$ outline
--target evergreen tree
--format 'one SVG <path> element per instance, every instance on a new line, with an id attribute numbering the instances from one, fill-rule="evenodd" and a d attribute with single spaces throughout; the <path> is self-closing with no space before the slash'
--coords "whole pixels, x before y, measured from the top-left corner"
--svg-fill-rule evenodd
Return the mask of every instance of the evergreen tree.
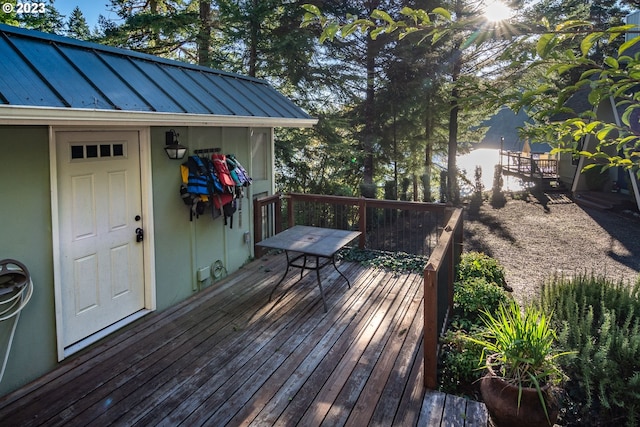
<path id="1" fill-rule="evenodd" d="M 19 26 L 44 32 L 54 34 L 63 35 L 65 31 L 64 18 L 54 6 L 54 0 L 49 0 L 45 7 L 45 13 L 25 13 L 17 16 Z"/>
<path id="2" fill-rule="evenodd" d="M 188 3 L 182 0 L 110 0 L 111 8 L 124 23 L 119 25 L 102 21 L 101 25 L 103 36 L 99 41 L 106 44 L 133 49 L 143 52 L 178 59 L 185 59 L 191 62 L 197 62 L 197 49 L 193 51 L 193 45 L 199 30 L 199 14 L 197 2 Z"/>
<path id="3" fill-rule="evenodd" d="M 73 10 L 67 21 L 66 27 L 67 27 L 66 35 L 77 39 L 84 40 L 88 40 L 90 37 L 90 30 L 86 20 L 82 12 L 77 5 Z"/>

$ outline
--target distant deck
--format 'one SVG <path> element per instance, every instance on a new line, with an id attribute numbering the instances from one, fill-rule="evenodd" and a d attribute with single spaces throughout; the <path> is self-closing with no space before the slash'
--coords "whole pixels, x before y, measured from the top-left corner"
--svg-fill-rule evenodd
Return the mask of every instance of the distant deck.
<path id="1" fill-rule="evenodd" d="M 267 302 L 268 295 L 285 268 L 284 255 L 267 255 L 203 292 L 176 306 L 141 320 L 128 330 L 114 335 L 77 357 L 71 358 L 54 371 L 14 393 L 0 399 L 0 422 L 3 426 L 150 425 L 278 425 L 429 426 L 448 425 L 487 426 L 485 405 L 424 389 L 422 376 L 422 274 L 393 274 L 347 262 L 339 266 L 353 284 L 350 290 L 333 269 L 322 270 L 329 312 L 324 314 L 314 274 L 310 274 L 290 289 L 277 304 Z M 300 275 L 294 270 L 275 295 L 290 287 Z"/>
<path id="2" fill-rule="evenodd" d="M 548 158 L 548 155 L 542 154 L 537 155 L 528 153 L 505 151 L 501 151 L 500 156 L 503 174 L 508 175 L 515 176 L 529 182 L 536 182 L 553 181 L 559 179 L 558 166 L 558 161 L 553 158 Z"/>

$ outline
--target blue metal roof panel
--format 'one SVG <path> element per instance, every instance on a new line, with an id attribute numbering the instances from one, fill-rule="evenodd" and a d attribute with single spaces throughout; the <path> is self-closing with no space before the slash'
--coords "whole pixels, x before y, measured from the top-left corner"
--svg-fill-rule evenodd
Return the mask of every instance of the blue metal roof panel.
<path id="1" fill-rule="evenodd" d="M 0 24 L 0 103 L 12 105 L 84 108 L 102 110 L 145 111 L 167 113 L 295 119 L 312 119 L 307 114 L 263 80 L 220 71 L 143 54 Z"/>
<path id="2" fill-rule="evenodd" d="M 133 60 L 132 62 L 145 74 L 146 78 L 159 86 L 179 105 L 182 110 L 177 112 L 204 114 L 211 114 L 211 111 L 201 104 L 195 96 L 187 91 L 175 80 L 170 77 L 167 73 L 163 71 L 166 66 L 162 66 L 158 64 L 145 61 Z"/>
<path id="3" fill-rule="evenodd" d="M 20 58 L 20 54 L 11 46 L 5 38 L 0 37 L 0 78 L 0 95 L 5 103 L 12 105 L 26 105 L 41 106 L 64 107 L 65 105 L 52 90 L 24 60 Z"/>
<path id="4" fill-rule="evenodd" d="M 177 81 L 179 81 L 181 86 L 200 101 L 204 105 L 207 107 L 211 114 L 230 115 L 234 115 L 234 111 L 227 106 L 212 92 L 212 88 L 202 84 L 203 83 L 196 78 L 202 74 L 197 71 L 185 70 L 178 67 L 165 67 L 164 69 L 171 77 Z"/>
<path id="5" fill-rule="evenodd" d="M 233 80 L 227 79 L 226 81 L 232 86 L 236 87 L 238 91 L 244 95 L 251 105 L 255 105 L 258 110 L 270 116 L 281 116 L 282 114 L 279 110 L 274 107 L 271 102 L 262 102 L 262 98 L 258 93 L 255 87 L 262 86 L 250 81 L 245 81 L 238 79 Z"/>
<path id="6" fill-rule="evenodd" d="M 154 82 L 150 80 L 131 58 L 107 54 L 102 54 L 103 59 L 125 79 L 135 92 L 141 96 L 150 107 L 150 111 L 167 112 L 182 112 L 185 110 L 158 85 Z"/>
<path id="7" fill-rule="evenodd" d="M 223 77 L 213 73 L 203 72 L 202 75 L 204 79 L 204 83 L 209 89 L 217 97 L 237 115 L 248 116 L 252 115 L 251 111 L 248 107 L 245 102 L 238 98 L 238 94 L 228 88 L 226 88 L 222 81 Z"/>
<path id="8" fill-rule="evenodd" d="M 250 87 L 256 98 L 266 101 L 265 105 L 272 106 L 274 111 L 281 116 L 289 117 L 289 116 L 302 118 L 301 112 L 300 108 L 287 98 L 283 96 L 272 88 L 272 87 L 264 85 L 257 85 L 255 84 L 250 86 Z"/>
<path id="9" fill-rule="evenodd" d="M 109 101 L 111 105 L 117 109 L 135 111 L 149 111 L 150 107 L 145 102 L 123 79 L 102 60 L 100 55 L 91 50 L 84 50 L 68 46 L 60 46 L 59 49 L 80 71 L 88 81 L 96 87 Z"/>
<path id="10" fill-rule="evenodd" d="M 108 101 L 86 81 L 68 61 L 52 46 L 29 39 L 16 37 L 12 41 L 24 56 L 27 61 L 41 74 L 42 78 L 58 92 L 67 106 L 74 108 L 107 108 Z"/>

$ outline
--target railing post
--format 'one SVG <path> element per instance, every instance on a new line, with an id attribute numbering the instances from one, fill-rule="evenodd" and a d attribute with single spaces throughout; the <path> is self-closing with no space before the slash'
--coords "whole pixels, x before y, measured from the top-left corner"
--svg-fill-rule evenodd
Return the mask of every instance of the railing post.
<path id="1" fill-rule="evenodd" d="M 431 262 L 425 267 L 424 274 L 424 299 L 423 331 L 424 337 L 423 343 L 424 359 L 424 386 L 429 389 L 433 390 L 437 388 L 437 368 L 438 328 L 438 294 L 437 290 L 438 276 L 438 272 Z"/>
<path id="2" fill-rule="evenodd" d="M 275 234 L 281 233 L 282 229 L 282 195 L 279 195 L 278 199 L 276 200 L 274 209 L 275 209 L 274 215 L 275 219 Z"/>
<path id="3" fill-rule="evenodd" d="M 254 257 L 258 258 L 262 256 L 262 247 L 255 245 L 259 242 L 263 240 L 262 231 L 263 231 L 262 224 L 262 205 L 259 199 L 255 199 L 253 202 L 254 238 Z"/>
<path id="4" fill-rule="evenodd" d="M 366 242 L 366 226 L 367 222 L 366 213 L 366 199 L 361 196 L 358 202 L 359 216 L 358 226 L 361 233 L 359 239 L 359 248 L 364 250 Z"/>
<path id="5" fill-rule="evenodd" d="M 529 156 L 529 160 L 530 178 L 532 182 L 534 178 L 534 163 L 533 156 L 531 153 Z"/>
<path id="6" fill-rule="evenodd" d="M 294 200 L 294 196 L 291 194 L 289 194 L 287 204 L 287 225 L 289 229 L 295 225 L 294 204 L 295 202 Z"/>
<path id="7" fill-rule="evenodd" d="M 448 314 L 452 315 L 453 311 L 454 291 L 455 274 L 456 262 L 456 229 L 450 229 L 452 235 L 451 240 L 451 244 L 449 250 L 449 255 L 447 256 L 448 262 L 448 270 L 447 289 L 448 297 L 447 301 L 448 305 Z"/>

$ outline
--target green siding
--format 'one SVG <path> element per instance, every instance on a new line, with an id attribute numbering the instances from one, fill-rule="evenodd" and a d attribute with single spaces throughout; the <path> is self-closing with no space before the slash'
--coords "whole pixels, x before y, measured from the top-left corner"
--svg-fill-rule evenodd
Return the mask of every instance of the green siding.
<path id="1" fill-rule="evenodd" d="M 7 394 L 57 367 L 57 351 L 55 322 L 53 265 L 48 127 L 0 126 L 0 230 L 0 259 L 14 258 L 26 264 L 32 273 L 34 284 L 34 296 L 21 315 L 4 379 L 0 384 L 0 395 Z M 212 279 L 197 282 L 197 269 L 208 267 L 217 260 L 222 261 L 230 275 L 252 257 L 252 245 L 245 244 L 243 234 L 252 230 L 252 197 L 255 191 L 272 185 L 271 180 L 247 188 L 242 203 L 242 225 L 240 225 L 240 210 L 234 215 L 233 228 L 224 225 L 223 218 L 214 219 L 208 214 L 189 222 L 189 209 L 182 201 L 179 194 L 181 161 L 169 160 L 164 151 L 165 133 L 169 128 L 150 128 L 156 283 L 156 310 L 163 310 L 207 287 L 216 285 Z M 224 153 L 234 153 L 246 168 L 250 168 L 250 128 L 174 128 L 179 134 L 179 141 L 191 149 L 221 147 Z M 6 345 L 8 334 L 1 331 L 7 327 L 0 323 L 0 345 Z"/>
<path id="2" fill-rule="evenodd" d="M 188 206 L 184 205 L 179 196 L 180 174 L 180 161 L 168 160 L 163 149 L 166 131 L 170 128 L 152 128 L 151 135 L 153 174 L 153 183 L 157 296 L 157 308 L 163 309 L 189 296 L 196 291 L 215 284 L 212 278 L 198 283 L 197 276 L 198 270 L 208 268 L 217 261 L 221 261 L 229 273 L 235 271 L 247 262 L 252 256 L 252 246 L 245 244 L 243 238 L 244 232 L 251 232 L 252 220 L 251 187 L 245 190 L 245 196 L 241 201 L 241 208 L 233 216 L 233 228 L 224 225 L 223 217 L 213 219 L 209 211 L 190 222 Z M 232 153 L 244 164 L 248 164 L 249 148 L 249 130 L 245 128 L 173 128 L 178 134 L 180 143 L 189 147 L 190 154 L 197 149 L 221 147 L 225 154 Z"/>
<path id="3" fill-rule="evenodd" d="M 21 313 L 4 377 L 0 385 L 0 395 L 12 390 L 41 375 L 56 366 L 56 353 L 51 224 L 50 175 L 48 149 L 48 127 L 0 127 L 0 222 L 0 259 L 12 258 L 23 262 L 31 273 L 34 285 L 33 297 Z M 0 354 L 5 354 L 11 321 L 0 322 Z"/>

